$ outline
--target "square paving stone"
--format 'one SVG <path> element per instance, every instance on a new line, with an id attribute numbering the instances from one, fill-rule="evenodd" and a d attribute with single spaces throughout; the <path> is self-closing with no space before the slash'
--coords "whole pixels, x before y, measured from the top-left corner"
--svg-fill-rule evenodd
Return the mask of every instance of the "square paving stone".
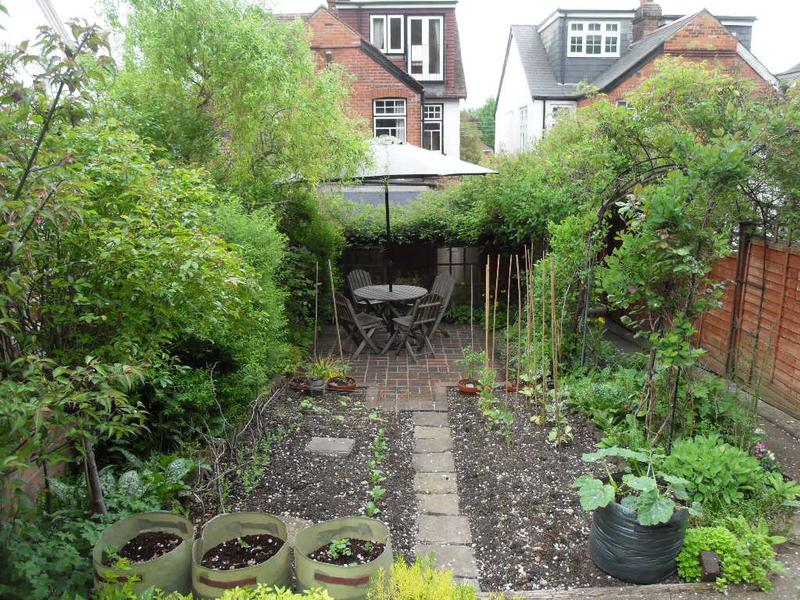
<path id="1" fill-rule="evenodd" d="M 436 567 L 452 571 L 455 577 L 473 579 L 477 579 L 479 575 L 474 555 L 473 549 L 469 546 L 461 545 L 423 544 L 419 544 L 415 546 L 414 552 L 416 557 L 427 555 L 433 553 L 436 561 Z"/>
<path id="2" fill-rule="evenodd" d="M 305 447 L 305 451 L 313 453 L 331 456 L 337 456 L 341 457 L 349 455 L 353 448 L 355 443 L 354 439 L 346 438 L 316 437 L 312 437 L 310 441 Z"/>
<path id="3" fill-rule="evenodd" d="M 457 482 L 455 473 L 416 473 L 414 481 L 415 491 L 421 494 L 457 494 Z"/>
<path id="4" fill-rule="evenodd" d="M 457 494 L 419 494 L 417 497 L 420 513 L 425 514 L 460 515 L 459 504 L 459 498 Z"/>
<path id="5" fill-rule="evenodd" d="M 420 438 L 422 439 L 416 439 L 414 443 L 414 452 L 417 453 L 422 454 L 434 452 L 445 452 L 453 449 L 453 442 L 452 438 L 446 439 Z"/>
<path id="6" fill-rule="evenodd" d="M 414 435 L 415 439 L 450 439 L 451 436 L 449 427 L 414 426 Z"/>
<path id="7" fill-rule="evenodd" d="M 449 423 L 448 414 L 441 412 L 415 412 L 413 415 L 413 420 L 415 425 L 420 426 L 443 427 L 448 427 Z"/>
<path id="8" fill-rule="evenodd" d="M 417 538 L 421 543 L 452 544 L 471 544 L 472 540 L 469 523 L 467 517 L 461 516 L 420 515 L 418 521 L 418 534 Z"/>
<path id="9" fill-rule="evenodd" d="M 452 452 L 443 452 L 439 453 L 413 454 L 413 464 L 417 472 L 421 473 L 428 472 L 428 473 L 435 472 L 446 473 L 455 472 L 455 467 Z"/>

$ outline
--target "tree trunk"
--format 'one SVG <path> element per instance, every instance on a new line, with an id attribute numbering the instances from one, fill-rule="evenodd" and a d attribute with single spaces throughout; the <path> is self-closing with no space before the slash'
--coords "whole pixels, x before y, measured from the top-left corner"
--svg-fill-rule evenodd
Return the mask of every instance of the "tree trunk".
<path id="1" fill-rule="evenodd" d="M 651 348 L 649 354 L 646 381 L 642 404 L 647 407 L 646 417 L 645 421 L 648 437 L 652 435 L 653 431 L 653 421 L 657 402 L 657 398 L 654 381 L 656 369 L 656 352 L 655 348 Z"/>
<path id="2" fill-rule="evenodd" d="M 83 442 L 84 458 L 84 463 L 90 506 L 91 510 L 95 513 L 106 515 L 108 514 L 104 500 L 94 453 L 92 442 L 85 438 Z"/>

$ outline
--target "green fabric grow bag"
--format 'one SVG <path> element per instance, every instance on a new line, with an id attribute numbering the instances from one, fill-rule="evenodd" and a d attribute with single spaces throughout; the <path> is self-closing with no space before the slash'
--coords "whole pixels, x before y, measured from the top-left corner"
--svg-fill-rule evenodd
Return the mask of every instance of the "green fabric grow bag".
<path id="1" fill-rule="evenodd" d="M 196 540 L 193 548 L 191 573 L 192 589 L 197 598 L 218 598 L 228 589 L 259 584 L 284 587 L 290 586 L 290 552 L 286 524 L 279 518 L 262 512 L 239 512 L 219 515 L 208 522 L 203 529 L 201 537 Z M 275 555 L 264 562 L 250 567 L 228 570 L 220 570 L 201 566 L 201 560 L 207 551 L 223 542 L 243 536 L 265 534 L 281 539 L 285 542 Z"/>
<path id="2" fill-rule="evenodd" d="M 189 520 L 178 514 L 167 512 L 151 512 L 133 515 L 111 525 L 104 530 L 93 549 L 92 558 L 96 581 L 101 584 L 115 578 L 119 581 L 126 581 L 133 572 L 140 580 L 134 584 L 135 592 L 140 593 L 153 585 L 167 592 L 179 592 L 186 595 L 190 591 L 191 553 L 193 538 L 193 525 Z M 138 563 L 132 563 L 129 571 L 123 571 L 103 565 L 103 560 L 108 548 L 120 549 L 130 540 L 140 534 L 153 531 L 162 531 L 178 535 L 183 541 L 178 547 L 155 559 Z"/>
<path id="3" fill-rule="evenodd" d="M 294 547 L 296 575 L 299 589 L 324 588 L 335 600 L 361 600 L 365 598 L 368 590 L 370 577 L 383 567 L 388 571 L 393 563 L 393 559 L 389 529 L 379 521 L 364 517 L 352 517 L 329 520 L 306 528 L 297 533 Z M 384 551 L 379 557 L 367 564 L 347 567 L 322 563 L 311 559 L 308 555 L 321 546 L 329 544 L 332 539 L 355 538 L 375 541 L 385 544 Z"/>

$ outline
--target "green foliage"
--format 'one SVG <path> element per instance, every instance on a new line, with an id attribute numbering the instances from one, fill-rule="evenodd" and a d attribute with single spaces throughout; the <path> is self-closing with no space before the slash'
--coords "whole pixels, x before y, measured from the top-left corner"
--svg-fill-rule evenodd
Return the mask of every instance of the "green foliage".
<path id="1" fill-rule="evenodd" d="M 326 590 L 319 589 L 310 590 L 300 593 L 283 588 L 278 588 L 260 584 L 256 586 L 240 587 L 225 591 L 221 597 L 221 600 L 327 600 L 333 600 Z"/>
<path id="2" fill-rule="evenodd" d="M 478 108 L 467 111 L 475 120 L 479 131 L 482 142 L 487 146 L 493 150 L 495 143 L 495 124 L 496 98 L 490 96 L 483 105 Z"/>
<path id="3" fill-rule="evenodd" d="M 483 158 L 483 144 L 477 122 L 467 111 L 462 111 L 460 115 L 460 159 L 474 163 L 480 163 Z"/>
<path id="4" fill-rule="evenodd" d="M 711 434 L 678 441 L 674 444 L 671 455 L 664 461 L 664 469 L 669 473 L 687 480 L 686 488 L 692 499 L 705 505 L 734 505 L 748 495 L 754 495 L 760 488 L 764 479 L 764 475 L 757 459 L 742 450 L 721 441 L 718 435 Z"/>
<path id="5" fill-rule="evenodd" d="M 328 546 L 326 553 L 328 557 L 334 560 L 337 560 L 344 557 L 349 557 L 353 556 L 350 539 L 346 538 L 339 539 L 333 539 Z"/>
<path id="6" fill-rule="evenodd" d="M 349 364 L 341 360 L 330 356 L 328 357 L 321 356 L 307 365 L 306 374 L 312 379 L 321 379 L 325 381 L 331 378 L 344 376 L 349 370 Z"/>
<path id="7" fill-rule="evenodd" d="M 713 551 L 720 557 L 721 577 L 717 579 L 717 586 L 722 592 L 731 584 L 747 583 L 756 584 L 763 591 L 771 590 L 773 585 L 769 578 L 770 574 L 781 571 L 782 566 L 775 558 L 773 546 L 785 542 L 784 538 L 769 535 L 769 531 L 763 521 L 754 528 L 742 517 L 727 519 L 726 526 L 691 528 L 687 530 L 682 551 L 677 558 L 678 574 L 687 581 L 699 581 L 702 574 L 699 556 L 702 551 Z"/>
<path id="8" fill-rule="evenodd" d="M 435 558 L 431 555 L 426 557 L 418 557 L 413 564 L 409 565 L 402 558 L 398 558 L 389 573 L 382 569 L 372 578 L 367 596 L 368 600 L 414 600 L 426 598 L 434 598 L 438 600 L 477 600 L 478 596 L 474 587 L 468 584 L 457 584 L 453 579 L 453 572 L 435 569 Z"/>
<path id="9" fill-rule="evenodd" d="M 477 380 L 478 373 L 486 362 L 486 356 L 485 351 L 477 351 L 469 347 L 465 347 L 463 350 L 463 358 L 458 360 L 458 365 L 461 366 L 464 372 L 464 378 L 472 380 Z"/>

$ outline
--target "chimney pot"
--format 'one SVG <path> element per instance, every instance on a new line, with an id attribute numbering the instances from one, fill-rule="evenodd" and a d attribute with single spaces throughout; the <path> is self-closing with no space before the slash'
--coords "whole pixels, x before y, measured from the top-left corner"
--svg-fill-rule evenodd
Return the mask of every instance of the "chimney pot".
<path id="1" fill-rule="evenodd" d="M 662 15 L 662 10 L 660 5 L 651 0 L 640 0 L 640 6 L 636 9 L 632 25 L 632 41 L 636 42 L 658 29 Z"/>

